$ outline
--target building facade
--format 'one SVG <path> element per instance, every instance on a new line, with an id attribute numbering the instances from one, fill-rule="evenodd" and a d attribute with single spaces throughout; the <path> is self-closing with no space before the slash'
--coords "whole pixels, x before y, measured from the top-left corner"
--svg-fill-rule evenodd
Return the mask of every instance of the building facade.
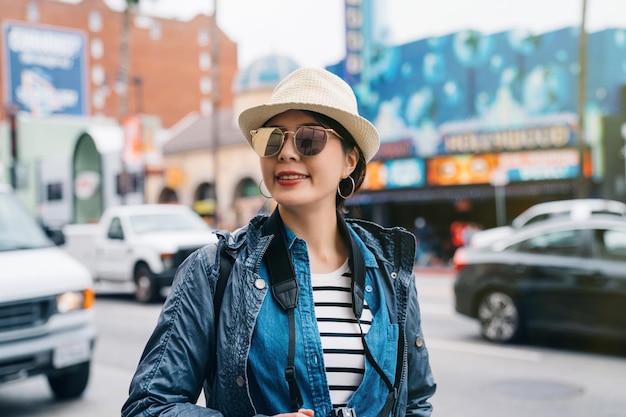
<path id="1" fill-rule="evenodd" d="M 18 110 L 42 116 L 64 114 L 121 118 L 127 114 L 146 114 L 159 116 L 163 127 L 169 128 L 193 111 L 209 115 L 215 102 L 222 108 L 232 108 L 232 86 L 237 68 L 237 46 L 223 32 L 214 30 L 212 16 L 199 15 L 188 21 L 165 19 L 131 13 L 127 36 L 127 63 L 124 62 L 124 13 L 110 9 L 102 0 L 83 0 L 74 4 L 50 0 L 0 0 L 2 30 L 0 40 L 3 50 L 0 112 L 4 115 L 9 105 L 17 106 Z M 27 81 L 50 90 L 36 97 L 37 89 L 27 95 Z M 68 96 L 77 97 L 81 106 L 73 106 L 62 101 Z M 219 71 L 218 88 L 214 88 L 214 70 Z M 124 74 L 128 77 L 128 86 L 122 85 Z M 216 33 L 218 37 L 217 43 L 212 41 Z"/>
<path id="2" fill-rule="evenodd" d="M 170 128 L 190 115 L 197 114 L 206 117 L 222 109 L 232 109 L 232 86 L 237 69 L 237 46 L 214 23 L 211 16 L 199 15 L 188 21 L 156 18 L 137 13 L 111 10 L 102 0 L 83 0 L 74 4 L 50 0 L 0 0 L 0 33 L 2 82 L 0 86 L 0 181 L 12 182 L 19 198 L 45 221 L 55 224 L 87 221 L 96 217 L 109 205 L 143 202 L 155 200 L 148 192 L 164 182 L 160 146 L 170 138 Z M 202 140 L 211 141 L 211 132 L 198 132 Z"/>
<path id="3" fill-rule="evenodd" d="M 509 221 L 523 210 L 538 202 L 579 197 L 601 197 L 622 200 L 626 198 L 624 168 L 626 57 L 626 28 L 615 28 L 586 34 L 587 56 L 580 60 L 580 29 L 574 26 L 544 33 L 515 30 L 489 34 L 466 30 L 398 45 L 387 45 L 372 14 L 378 1 L 367 0 L 362 2 L 346 2 L 346 59 L 327 68 L 351 84 L 358 98 L 361 113 L 376 125 L 381 135 L 381 149 L 368 168 L 368 176 L 362 192 L 349 202 L 354 213 L 387 225 L 400 224 L 412 230 L 416 219 L 423 219 L 438 232 L 442 252 L 449 256 L 453 251 L 450 228 L 461 223 L 487 228 Z M 584 94 L 580 94 L 581 72 L 585 87 Z"/>

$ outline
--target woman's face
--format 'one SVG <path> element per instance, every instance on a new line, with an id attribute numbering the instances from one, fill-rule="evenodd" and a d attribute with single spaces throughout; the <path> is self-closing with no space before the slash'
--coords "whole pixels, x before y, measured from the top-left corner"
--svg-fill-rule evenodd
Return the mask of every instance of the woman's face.
<path id="1" fill-rule="evenodd" d="M 287 139 L 279 153 L 271 157 L 260 157 L 260 164 L 265 184 L 270 193 L 279 205 L 290 208 L 318 206 L 323 207 L 328 206 L 334 210 L 335 206 L 335 197 L 340 180 L 347 177 L 354 169 L 358 161 L 358 151 L 354 149 L 348 153 L 344 152 L 340 139 L 334 134 L 329 132 L 327 142 L 323 150 L 315 156 L 303 156 L 296 151 L 292 133 L 287 134 Z M 297 110 L 290 110 L 274 117 L 265 123 L 264 127 L 277 127 L 284 131 L 294 132 L 303 125 L 321 125 L 318 121 L 306 112 Z"/>

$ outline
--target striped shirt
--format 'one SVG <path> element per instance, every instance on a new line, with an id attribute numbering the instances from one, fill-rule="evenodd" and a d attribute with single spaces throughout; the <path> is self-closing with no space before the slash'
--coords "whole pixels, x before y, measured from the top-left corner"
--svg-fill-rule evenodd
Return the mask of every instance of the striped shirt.
<path id="1" fill-rule="evenodd" d="M 365 356 L 360 330 L 352 309 L 351 282 L 351 273 L 347 261 L 336 271 L 324 274 L 311 274 L 316 317 L 322 345 L 328 383 L 330 391 L 331 401 L 334 407 L 345 406 L 363 378 L 365 363 Z M 368 331 L 372 321 L 372 314 L 365 302 L 361 318 L 361 324 L 364 335 Z"/>

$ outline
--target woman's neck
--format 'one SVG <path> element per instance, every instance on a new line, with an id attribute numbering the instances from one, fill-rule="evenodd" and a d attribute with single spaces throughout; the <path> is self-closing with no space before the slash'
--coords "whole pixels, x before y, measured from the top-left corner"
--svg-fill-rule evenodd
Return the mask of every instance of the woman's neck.
<path id="1" fill-rule="evenodd" d="M 306 242 L 310 261 L 311 272 L 316 273 L 325 273 L 334 271 L 340 267 L 346 260 L 348 251 L 345 243 L 342 239 L 337 226 L 337 214 L 336 210 L 317 211 L 313 214 L 307 214 L 300 211 L 294 212 L 279 206 L 279 211 L 284 224 L 300 238 Z"/>

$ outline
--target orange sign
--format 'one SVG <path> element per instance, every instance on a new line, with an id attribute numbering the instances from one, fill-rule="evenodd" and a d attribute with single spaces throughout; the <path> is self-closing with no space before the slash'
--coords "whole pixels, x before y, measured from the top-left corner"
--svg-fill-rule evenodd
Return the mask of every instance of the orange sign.
<path id="1" fill-rule="evenodd" d="M 373 161 L 375 162 L 370 162 L 367 166 L 366 176 L 361 188 L 365 190 L 380 190 L 385 188 L 385 180 L 384 167 L 382 163 L 378 161 Z"/>
<path id="2" fill-rule="evenodd" d="M 492 171 L 497 168 L 497 154 L 485 154 L 481 155 L 455 155 L 435 157 L 427 161 L 427 183 L 430 185 L 448 185 L 489 183 L 492 175 Z"/>
<path id="3" fill-rule="evenodd" d="M 122 158 L 127 163 L 137 163 L 141 162 L 142 156 L 142 125 L 140 117 L 137 115 L 129 115 L 122 122 L 124 133 L 124 146 Z"/>

